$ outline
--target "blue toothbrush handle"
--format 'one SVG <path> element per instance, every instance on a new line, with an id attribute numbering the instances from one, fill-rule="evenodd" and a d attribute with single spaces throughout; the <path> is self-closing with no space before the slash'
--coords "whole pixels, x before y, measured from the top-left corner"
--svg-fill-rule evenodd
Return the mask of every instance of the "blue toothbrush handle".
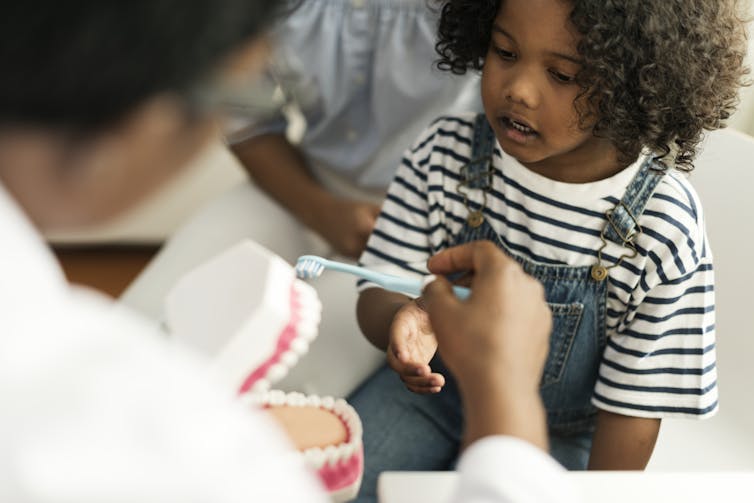
<path id="1" fill-rule="evenodd" d="M 415 296 L 422 296 L 422 280 L 412 279 L 382 273 L 361 267 L 330 260 L 324 259 L 323 264 L 329 269 L 352 274 L 363 278 L 374 283 L 378 284 L 386 289 Z M 453 289 L 456 296 L 462 300 L 466 300 L 470 294 L 470 289 L 454 285 Z"/>
<path id="2" fill-rule="evenodd" d="M 469 288 L 465 287 L 457 286 L 453 286 L 453 290 L 457 298 L 461 300 L 465 300 L 469 297 L 471 292 Z"/>
<path id="3" fill-rule="evenodd" d="M 378 273 L 371 271 L 376 277 L 371 280 L 389 290 L 396 291 L 419 297 L 422 295 L 422 280 L 405 278 L 397 276 Z M 453 290 L 457 298 L 461 300 L 465 300 L 470 296 L 470 291 L 467 287 L 453 286 Z"/>
<path id="4" fill-rule="evenodd" d="M 392 276 L 385 279 L 381 284 L 387 289 L 394 290 L 416 296 L 422 296 L 422 281 L 413 279 Z M 461 300 L 466 300 L 470 294 L 470 289 L 459 286 L 453 286 L 453 290 L 457 298 Z"/>

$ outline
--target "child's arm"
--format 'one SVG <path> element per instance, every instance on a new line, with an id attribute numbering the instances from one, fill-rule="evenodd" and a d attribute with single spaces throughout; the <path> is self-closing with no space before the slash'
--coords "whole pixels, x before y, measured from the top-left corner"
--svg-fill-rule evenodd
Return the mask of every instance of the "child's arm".
<path id="1" fill-rule="evenodd" d="M 360 329 L 370 343 L 382 351 L 386 351 L 389 344 L 390 327 L 397 312 L 405 305 L 411 302 L 411 298 L 403 294 L 392 292 L 379 288 L 369 288 L 360 293 L 357 303 L 357 318 Z"/>
<path id="2" fill-rule="evenodd" d="M 307 159 L 302 152 L 281 134 L 267 134 L 253 137 L 231 147 L 233 151 L 254 181 L 261 189 L 294 215 L 298 220 L 321 235 L 340 253 L 348 257 L 357 258 L 364 248 L 380 209 L 378 205 L 367 202 L 347 199 L 338 197 L 322 186 L 310 172 Z"/>
<path id="3" fill-rule="evenodd" d="M 410 391 L 421 393 L 438 393 L 445 382 L 443 375 L 432 373 L 429 363 L 437 349 L 437 343 L 426 312 L 412 299 L 404 295 L 387 291 L 380 288 L 370 288 L 361 292 L 357 305 L 357 316 L 360 327 L 368 340 L 379 349 L 386 351 L 386 359 L 388 364 L 400 377 Z"/>
<path id="4" fill-rule="evenodd" d="M 652 454 L 660 428 L 661 419 L 631 417 L 600 410 L 597 417 L 597 424 L 593 439 L 593 443 L 588 468 L 590 470 L 644 470 Z"/>

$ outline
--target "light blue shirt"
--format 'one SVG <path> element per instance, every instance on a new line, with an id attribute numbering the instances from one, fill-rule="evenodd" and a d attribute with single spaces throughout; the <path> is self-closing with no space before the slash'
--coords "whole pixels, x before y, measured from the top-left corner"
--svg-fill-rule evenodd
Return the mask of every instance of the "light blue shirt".
<path id="1" fill-rule="evenodd" d="M 457 76 L 438 70 L 434 64 L 438 57 L 434 50 L 438 13 L 426 5 L 428 0 L 305 0 L 295 12 L 276 27 L 274 34 L 276 49 L 273 57 L 275 73 L 286 94 L 298 104 L 307 122 L 307 128 L 300 145 L 313 166 L 328 168 L 357 186 L 369 189 L 383 189 L 388 186 L 404 151 L 436 117 L 453 113 L 482 110 L 478 75 Z M 287 124 L 281 116 L 263 124 L 247 124 L 228 136 L 229 143 L 237 142 L 261 132 L 284 132 Z"/>

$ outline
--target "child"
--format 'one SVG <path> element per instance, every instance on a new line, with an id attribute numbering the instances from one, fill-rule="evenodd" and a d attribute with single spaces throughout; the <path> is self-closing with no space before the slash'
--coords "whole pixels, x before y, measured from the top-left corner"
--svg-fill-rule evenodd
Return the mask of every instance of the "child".
<path id="1" fill-rule="evenodd" d="M 705 236 L 702 207 L 682 172 L 690 170 L 703 131 L 721 127 L 733 111 L 744 74 L 745 35 L 735 0 L 581 1 L 542 0 L 443 1 L 439 38 L 440 67 L 458 74 L 481 69 L 485 114 L 441 118 L 431 126 L 403 158 L 361 263 L 405 276 L 427 273 L 422 263 L 443 248 L 478 239 L 492 240 L 544 284 L 554 323 L 548 360 L 541 383 L 541 395 L 547 408 L 552 454 L 570 469 L 643 469 L 651 456 L 662 417 L 706 418 L 717 412 L 712 255 Z M 373 344 L 387 351 L 389 369 L 380 371 L 350 398 L 364 420 L 367 464 L 364 492 L 373 491 L 376 474 L 383 469 L 426 470 L 451 468 L 458 453 L 463 418 L 455 384 L 435 355 L 437 344 L 420 302 L 361 283 L 358 313 L 361 328 Z M 405 393 L 393 370 L 413 393 Z"/>

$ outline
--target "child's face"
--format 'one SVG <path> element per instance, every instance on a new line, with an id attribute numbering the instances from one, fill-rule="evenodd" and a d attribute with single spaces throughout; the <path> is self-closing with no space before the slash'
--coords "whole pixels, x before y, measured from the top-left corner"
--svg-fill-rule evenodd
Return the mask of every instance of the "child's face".
<path id="1" fill-rule="evenodd" d="M 491 42 L 484 64 L 482 80 L 482 96 L 486 115 L 503 149 L 530 169 L 550 178 L 573 183 L 580 183 L 602 179 L 618 171 L 615 148 L 608 142 L 592 135 L 593 119 L 587 119 L 581 128 L 574 101 L 582 89 L 573 81 L 581 66 L 577 46 L 579 36 L 568 20 L 571 9 L 570 3 L 563 0 L 504 0 L 492 28 Z"/>

